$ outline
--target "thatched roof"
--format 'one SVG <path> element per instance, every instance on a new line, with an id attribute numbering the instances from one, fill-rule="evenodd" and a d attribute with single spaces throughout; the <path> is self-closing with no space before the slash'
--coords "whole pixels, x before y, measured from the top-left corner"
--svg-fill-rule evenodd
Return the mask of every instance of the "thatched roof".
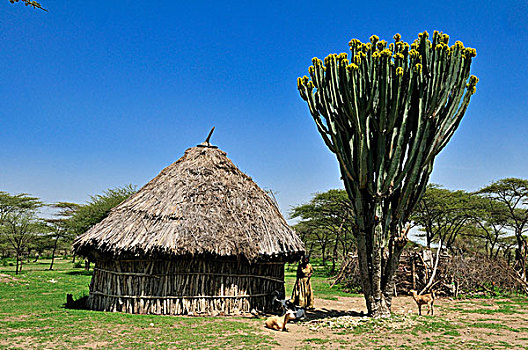
<path id="1" fill-rule="evenodd" d="M 292 261 L 304 253 L 304 245 L 298 236 L 288 225 L 271 198 L 233 164 L 223 151 L 215 148 L 198 146 L 188 149 L 180 159 L 161 171 L 161 173 L 128 199 L 113 209 L 107 218 L 95 225 L 75 240 L 72 248 L 76 254 L 91 257 L 98 255 L 125 256 L 195 256 L 200 255 L 245 258 L 250 261 L 278 259 Z"/>

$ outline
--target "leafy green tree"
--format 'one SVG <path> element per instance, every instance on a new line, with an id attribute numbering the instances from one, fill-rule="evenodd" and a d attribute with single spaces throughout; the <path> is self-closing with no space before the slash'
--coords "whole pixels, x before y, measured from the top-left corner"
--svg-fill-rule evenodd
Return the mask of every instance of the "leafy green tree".
<path id="1" fill-rule="evenodd" d="M 92 196 L 89 202 L 78 207 L 68 220 L 66 220 L 66 224 L 69 230 L 76 236 L 77 236 L 85 232 L 94 225 L 106 218 L 110 212 L 110 210 L 121 203 L 137 191 L 133 185 L 125 185 L 127 186 L 109 189 L 103 192 L 103 194 Z M 88 270 L 90 265 L 89 261 L 85 259 L 85 269 Z"/>
<path id="2" fill-rule="evenodd" d="M 451 191 L 434 184 L 428 185 L 425 193 L 416 207 L 410 219 L 422 228 L 423 236 L 425 237 L 427 247 L 431 248 L 431 242 L 441 240 L 444 247 L 451 248 L 457 239 L 458 235 L 471 220 L 479 215 L 483 210 L 480 198 L 461 190 L 455 191 Z"/>
<path id="3" fill-rule="evenodd" d="M 67 225 L 72 231 L 76 235 L 84 233 L 91 227 L 99 222 L 108 216 L 110 210 L 122 202 L 136 192 L 135 186 L 130 185 L 122 187 L 118 187 L 106 190 L 103 194 L 92 196 L 89 202 L 78 207 L 67 221 Z"/>
<path id="4" fill-rule="evenodd" d="M 321 252 L 323 264 L 326 263 L 328 256 L 327 252 L 331 249 L 331 272 L 335 271 L 336 265 L 340 251 L 345 255 L 351 246 L 352 234 L 351 220 L 353 216 L 352 211 L 352 205 L 349 200 L 346 191 L 334 189 L 323 193 L 317 193 L 310 202 L 293 208 L 290 214 L 290 219 L 299 218 L 300 222 L 295 227 L 308 247 L 319 246 Z"/>
<path id="5" fill-rule="evenodd" d="M 514 233 L 517 245 L 515 253 L 515 267 L 520 274 L 521 278 L 527 281 L 527 269 L 526 265 L 528 250 L 527 238 L 525 234 L 528 230 L 528 180 L 516 178 L 507 178 L 496 181 L 476 192 L 483 197 L 493 199 L 505 205 L 507 209 L 506 214 L 508 218 L 508 223 L 506 226 Z"/>
<path id="6" fill-rule="evenodd" d="M 497 258 L 500 250 L 505 247 L 504 243 L 504 239 L 508 233 L 507 229 L 509 221 L 509 215 L 507 206 L 493 198 L 484 198 L 480 201 L 482 210 L 477 211 L 473 213 L 472 222 L 480 229 L 475 231 L 475 235 L 479 237 L 485 241 L 485 250 L 489 258 Z"/>
<path id="7" fill-rule="evenodd" d="M 16 256 L 16 274 L 18 274 L 20 269 L 20 264 L 22 261 L 23 255 L 29 244 L 40 227 L 37 215 L 37 211 L 43 204 L 38 198 L 23 194 L 11 195 L 5 192 L 0 192 L 0 232 L 8 243 L 14 249 Z"/>
<path id="8" fill-rule="evenodd" d="M 45 219 L 43 220 L 49 231 L 48 237 L 53 240 L 52 249 L 52 255 L 49 270 L 53 270 L 53 267 L 56 253 L 58 246 L 59 240 L 72 241 L 75 235 L 69 221 L 76 212 L 80 208 L 79 204 L 67 202 L 59 202 L 49 206 L 57 210 L 58 210 L 54 218 Z"/>
<path id="9" fill-rule="evenodd" d="M 477 78 L 470 75 L 470 65 L 477 50 L 465 47 L 460 41 L 449 47 L 449 36 L 435 31 L 431 42 L 427 32 L 421 33 L 411 45 L 401 41 L 401 36 L 396 34 L 391 45 L 373 35 L 367 44 L 355 39 L 350 41 L 350 61 L 347 53 L 331 54 L 323 60 L 314 58 L 309 69 L 310 78 L 305 76 L 297 80 L 300 97 L 307 102 L 309 110 L 326 145 L 336 155 L 346 190 L 353 205 L 355 233 L 362 286 L 369 314 L 375 317 L 390 317 L 394 273 L 407 240 L 409 217 L 425 190 L 436 156 L 446 145 L 458 127 L 476 89 Z"/>

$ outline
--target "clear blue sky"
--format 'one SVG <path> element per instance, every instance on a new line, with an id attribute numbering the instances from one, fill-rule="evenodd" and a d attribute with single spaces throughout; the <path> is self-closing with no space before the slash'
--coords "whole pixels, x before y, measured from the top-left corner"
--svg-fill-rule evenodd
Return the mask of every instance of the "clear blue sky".
<path id="1" fill-rule="evenodd" d="M 261 187 L 275 190 L 283 211 L 308 200 L 314 192 L 341 187 L 336 160 L 324 145 L 296 88 L 296 78 L 306 73 L 312 57 L 348 51 L 348 40 L 354 37 L 366 42 L 373 33 L 388 41 L 398 31 L 407 42 L 413 41 L 418 32 L 440 30 L 478 50 L 471 69 L 480 81 L 465 118 L 451 142 L 437 159 L 431 180 L 452 189 L 474 190 L 502 177 L 528 177 L 528 6 L 526 1 L 332 1 L 245 1 L 40 1 L 49 13 L 0 0 L 0 189 L 11 193 L 28 192 L 48 202 L 63 201 L 83 202 L 105 189 L 130 183 L 142 186 L 166 166 L 180 157 L 187 148 L 202 142 L 211 127 L 217 126 L 212 142 L 224 150 L 240 169 L 254 178 Z"/>

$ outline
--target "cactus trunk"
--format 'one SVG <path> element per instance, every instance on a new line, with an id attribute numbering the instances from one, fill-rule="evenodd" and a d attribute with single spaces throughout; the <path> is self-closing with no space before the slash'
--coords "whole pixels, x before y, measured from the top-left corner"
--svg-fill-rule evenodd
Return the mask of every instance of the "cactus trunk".
<path id="1" fill-rule="evenodd" d="M 465 48 L 460 41 L 449 47 L 447 35 L 435 31 L 432 42 L 425 31 L 410 45 L 401 41 L 398 34 L 394 36 L 395 42 L 389 45 L 374 35 L 366 45 L 355 38 L 350 43 L 351 61 L 346 53 L 328 55 L 323 62 L 315 57 L 309 69 L 310 77 L 297 78 L 301 97 L 307 102 L 309 110 L 326 145 L 336 155 L 347 192 L 352 202 L 355 215 L 353 221 L 358 250 L 363 289 L 369 311 L 374 316 L 390 316 L 392 278 L 407 238 L 409 215 L 423 194 L 433 167 L 434 158 L 445 146 L 458 126 L 476 89 L 477 78 L 470 75 L 470 65 L 477 52 L 471 48 Z"/>

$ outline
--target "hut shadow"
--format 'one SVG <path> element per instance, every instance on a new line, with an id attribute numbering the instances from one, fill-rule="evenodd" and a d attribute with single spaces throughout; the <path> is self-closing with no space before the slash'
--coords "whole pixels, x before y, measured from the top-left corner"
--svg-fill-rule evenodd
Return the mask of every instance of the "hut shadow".
<path id="1" fill-rule="evenodd" d="M 63 304 L 63 308 L 68 309 L 81 309 L 88 310 L 87 302 L 88 296 L 84 295 L 79 298 L 74 300 L 72 294 L 67 294 L 66 298 L 66 302 L 67 303 Z"/>
<path id="2" fill-rule="evenodd" d="M 93 271 L 79 270 L 75 271 L 70 271 L 65 274 L 70 275 L 76 276 L 77 275 L 82 275 L 91 276 L 93 273 Z"/>
<path id="3" fill-rule="evenodd" d="M 364 317 L 368 315 L 365 312 L 361 311 L 360 312 L 356 311 L 347 311 L 331 309 L 322 308 L 320 309 L 306 310 L 305 317 L 301 320 L 306 321 L 319 320 L 334 317 L 350 316 L 355 317 Z"/>

